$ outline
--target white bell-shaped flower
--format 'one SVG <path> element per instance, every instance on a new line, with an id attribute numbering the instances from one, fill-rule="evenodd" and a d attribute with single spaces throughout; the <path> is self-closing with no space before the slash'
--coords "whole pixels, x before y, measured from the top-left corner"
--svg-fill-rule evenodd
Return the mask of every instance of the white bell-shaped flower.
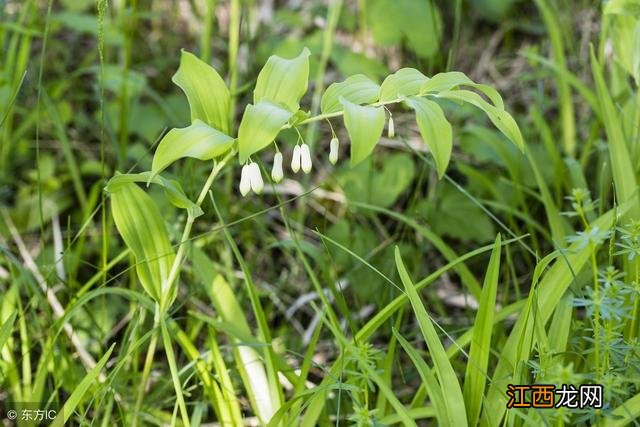
<path id="1" fill-rule="evenodd" d="M 394 138 L 395 136 L 395 131 L 393 117 L 391 116 L 389 117 L 388 126 L 388 137 L 390 138 Z"/>
<path id="2" fill-rule="evenodd" d="M 262 178 L 260 169 L 257 163 L 252 163 L 249 165 L 250 171 L 249 175 L 250 181 L 250 185 L 253 192 L 257 194 L 261 193 L 264 187 L 264 183 Z"/>
<path id="3" fill-rule="evenodd" d="M 312 169 L 312 163 L 309 146 L 306 144 L 302 144 L 300 149 L 301 167 L 303 171 L 303 172 L 308 174 Z"/>
<path id="4" fill-rule="evenodd" d="M 274 156 L 273 165 L 271 175 L 272 179 L 275 183 L 279 183 L 283 178 L 283 167 L 282 165 L 283 161 L 283 157 L 281 152 L 277 152 Z"/>
<path id="5" fill-rule="evenodd" d="M 241 177 L 239 187 L 240 192 L 242 196 L 246 196 L 249 192 L 251 190 L 250 175 L 250 165 L 244 165 L 242 168 L 241 173 Z"/>
<path id="6" fill-rule="evenodd" d="M 294 147 L 291 164 L 291 168 L 294 173 L 296 173 L 300 170 L 301 162 L 301 151 L 300 146 L 296 144 L 296 146 Z"/>
<path id="7" fill-rule="evenodd" d="M 333 137 L 330 142 L 330 146 L 329 159 L 330 162 L 335 165 L 336 164 L 338 160 L 339 150 L 339 141 L 337 137 Z"/>

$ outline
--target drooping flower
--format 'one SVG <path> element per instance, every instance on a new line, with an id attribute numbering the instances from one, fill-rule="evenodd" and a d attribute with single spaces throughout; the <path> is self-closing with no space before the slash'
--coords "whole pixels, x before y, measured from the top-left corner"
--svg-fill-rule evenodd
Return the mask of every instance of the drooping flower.
<path id="1" fill-rule="evenodd" d="M 309 146 L 306 144 L 302 144 L 300 149 L 301 165 L 303 172 L 308 174 L 312 169 L 312 163 Z"/>
<path id="2" fill-rule="evenodd" d="M 338 160 L 339 150 L 339 141 L 337 137 L 333 137 L 330 142 L 330 146 L 329 159 L 330 162 L 335 165 L 336 164 Z"/>
<path id="3" fill-rule="evenodd" d="M 253 192 L 257 194 L 261 193 L 264 187 L 264 183 L 262 178 L 260 169 L 257 163 L 252 163 L 249 165 L 250 171 L 249 177 L 250 179 L 250 185 Z"/>
<path id="4" fill-rule="evenodd" d="M 296 144 L 296 146 L 294 147 L 291 164 L 291 168 L 294 173 L 296 173 L 300 170 L 301 162 L 301 150 L 300 146 Z"/>
<path id="5" fill-rule="evenodd" d="M 271 175 L 272 179 L 275 183 L 279 183 L 283 178 L 283 169 L 282 165 L 283 161 L 283 157 L 281 152 L 277 152 L 274 156 L 273 165 Z"/>
<path id="6" fill-rule="evenodd" d="M 249 192 L 251 190 L 250 175 L 250 165 L 244 165 L 242 168 L 241 173 L 241 177 L 239 187 L 240 192 L 242 196 L 246 196 Z"/>
<path id="7" fill-rule="evenodd" d="M 394 138 L 395 134 L 395 131 L 393 117 L 390 115 L 388 122 L 388 137 L 390 138 Z"/>

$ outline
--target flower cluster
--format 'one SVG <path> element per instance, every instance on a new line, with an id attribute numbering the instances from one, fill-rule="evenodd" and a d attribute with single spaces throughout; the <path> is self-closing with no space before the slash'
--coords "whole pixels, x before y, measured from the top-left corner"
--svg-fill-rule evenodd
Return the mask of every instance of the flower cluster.
<path id="1" fill-rule="evenodd" d="M 251 191 L 257 194 L 261 193 L 264 187 L 264 184 L 259 166 L 254 162 L 250 162 L 242 167 L 239 189 L 242 196 L 245 196 Z M 295 174 L 301 170 L 306 174 L 310 173 L 312 169 L 312 161 L 309 147 L 306 143 L 298 144 L 294 147 L 291 162 L 291 169 Z M 271 177 L 274 183 L 279 183 L 284 178 L 283 165 L 283 156 L 281 152 L 277 151 L 274 156 Z M 338 138 L 334 136 L 331 140 L 330 145 L 329 160 L 332 164 L 336 164 L 338 160 L 339 142 Z"/>

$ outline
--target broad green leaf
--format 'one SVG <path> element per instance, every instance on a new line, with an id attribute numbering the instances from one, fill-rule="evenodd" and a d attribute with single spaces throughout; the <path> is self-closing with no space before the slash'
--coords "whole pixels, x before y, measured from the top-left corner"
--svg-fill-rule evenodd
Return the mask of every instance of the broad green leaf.
<path id="1" fill-rule="evenodd" d="M 447 409 L 443 399 L 441 388 L 436 378 L 431 369 L 417 351 L 397 330 L 393 329 L 394 334 L 405 351 L 409 356 L 416 368 L 429 396 L 431 405 L 435 412 L 435 416 L 439 425 L 452 425 L 448 417 Z"/>
<path id="2" fill-rule="evenodd" d="M 349 77 L 345 80 L 341 82 L 331 84 L 326 90 L 321 99 L 321 112 L 324 114 L 341 111 L 344 108 L 340 102 L 341 97 L 355 104 L 367 104 L 372 103 L 378 100 L 378 94 L 381 87 L 363 74 L 357 74 Z"/>
<path id="3" fill-rule="evenodd" d="M 8 316 L 8 317 L 5 321 L 0 328 L 0 352 L 3 348 L 5 343 L 8 339 L 11 333 L 15 320 L 17 316 L 17 312 L 15 312 Z"/>
<path id="4" fill-rule="evenodd" d="M 169 240 L 168 234 L 158 208 L 150 196 L 134 183 L 123 183 L 114 187 L 111 197 L 112 213 L 116 227 L 128 247 L 135 255 L 137 276 L 146 292 L 157 302 L 167 298 L 170 303 L 174 297 L 161 295 L 162 286 L 168 279 L 169 274 L 175 255 Z"/>
<path id="5" fill-rule="evenodd" d="M 383 82 L 380 88 L 379 101 L 384 102 L 394 100 L 400 97 L 418 95 L 421 91 L 422 87 L 429 79 L 416 69 L 410 68 L 402 68 L 393 74 L 389 75 Z"/>
<path id="6" fill-rule="evenodd" d="M 72 393 L 66 401 L 56 417 L 51 424 L 52 427 L 60 427 L 64 426 L 72 415 L 91 385 L 97 380 L 103 368 L 107 363 L 116 344 L 114 342 L 111 346 L 98 362 L 75 387 Z"/>
<path id="7" fill-rule="evenodd" d="M 191 216 L 195 218 L 203 214 L 202 209 L 188 198 L 184 192 L 180 184 L 177 180 L 166 179 L 159 175 L 154 175 L 148 171 L 136 174 L 117 174 L 108 181 L 105 190 L 110 193 L 115 192 L 118 186 L 127 183 L 152 183 L 162 186 L 165 193 L 170 203 L 179 208 L 186 209 Z"/>
<path id="8" fill-rule="evenodd" d="M 262 101 L 269 101 L 284 105 L 289 111 L 294 112 L 299 109 L 299 101 L 307 90 L 309 70 L 309 61 L 310 51 L 305 47 L 302 52 L 296 57 L 291 59 L 287 59 L 274 55 L 270 57 L 260 72 L 258 76 L 254 93 L 254 104 L 258 104 Z"/>
<path id="9" fill-rule="evenodd" d="M 422 137 L 429 149 L 434 159 L 439 179 L 443 177 L 449 163 L 452 150 L 452 129 L 443 112 L 439 105 L 433 101 L 417 97 L 407 98 L 406 103 L 416 111 L 416 120 Z"/>
<path id="10" fill-rule="evenodd" d="M 468 412 L 468 425 L 476 427 L 480 415 L 486 382 L 489 357 L 491 349 L 491 341 L 496 305 L 496 299 L 500 269 L 501 239 L 499 233 L 496 238 L 485 276 L 478 310 L 473 328 L 473 333 L 465 375 L 463 394 Z"/>
<path id="11" fill-rule="evenodd" d="M 483 84 L 475 83 L 462 72 L 452 71 L 454 72 L 446 72 L 437 74 L 423 84 L 420 90 L 420 94 L 436 92 L 448 91 L 461 86 L 468 86 L 479 90 L 490 99 L 492 104 L 499 109 L 504 109 L 504 103 L 501 96 L 499 94 L 493 87 Z"/>
<path id="12" fill-rule="evenodd" d="M 638 188 L 633 166 L 620 120 L 618 111 L 613 101 L 606 85 L 602 71 L 592 47 L 591 52 L 591 65 L 598 98 L 601 105 L 601 109 L 608 142 L 608 146 L 612 172 L 618 203 L 623 203 L 634 198 L 637 193 Z M 640 209 L 637 201 L 630 213 L 635 216 L 640 213 Z"/>
<path id="13" fill-rule="evenodd" d="M 481 96 L 474 92 L 466 90 L 456 90 L 452 91 L 442 91 L 437 96 L 457 101 L 466 102 L 483 110 L 494 125 L 512 142 L 522 151 L 524 150 L 524 141 L 517 124 L 511 115 L 503 109 L 497 107 L 484 100 Z"/>
<path id="14" fill-rule="evenodd" d="M 370 155 L 381 136 L 385 122 L 385 114 L 382 107 L 360 106 L 342 98 L 340 101 L 344 107 L 344 122 L 351 141 L 351 165 L 355 166 Z"/>
<path id="15" fill-rule="evenodd" d="M 439 381 L 448 416 L 452 426 L 461 426 L 466 425 L 467 419 L 465 405 L 462 392 L 455 372 L 448 358 L 430 317 L 425 308 L 412 282 L 401 258 L 399 249 L 396 245 L 395 252 L 395 256 L 396 266 L 417 321 L 434 364 L 437 377 Z"/>
<path id="16" fill-rule="evenodd" d="M 187 157 L 195 158 L 204 161 L 213 159 L 225 153 L 232 146 L 234 139 L 227 135 L 209 126 L 197 118 L 190 126 L 183 128 L 175 128 L 169 131 L 159 143 L 153 158 L 152 167 L 152 174 L 155 176 L 161 172 L 172 163 L 179 159 Z"/>
<path id="17" fill-rule="evenodd" d="M 640 0 L 609 0 L 606 4 L 603 10 L 604 14 L 614 14 L 634 16 L 640 19 Z"/>
<path id="18" fill-rule="evenodd" d="M 293 113 L 282 108 L 274 103 L 266 101 L 262 101 L 255 105 L 249 104 L 247 105 L 239 127 L 238 136 L 239 159 L 242 164 L 254 153 L 272 143 L 280 131 L 283 125 L 285 125 Z"/>
<path id="19" fill-rule="evenodd" d="M 395 45 L 405 40 L 411 49 L 421 58 L 431 58 L 439 49 L 442 31 L 442 25 L 439 11 L 434 2 L 428 1 L 406 0 L 368 0 L 366 8 L 368 19 L 375 41 L 382 45 Z"/>
<path id="20" fill-rule="evenodd" d="M 438 92 L 450 90 L 456 88 L 461 85 L 474 85 L 474 82 L 462 72 L 453 71 L 451 72 L 445 72 L 436 74 L 427 81 L 421 86 L 420 93 L 423 94 L 434 92 Z"/>
<path id="21" fill-rule="evenodd" d="M 180 66 L 172 78 L 173 82 L 181 88 L 187 97 L 191 112 L 191 118 L 194 123 L 198 119 L 202 121 L 225 134 L 229 134 L 229 121 L 230 93 L 224 82 L 215 69 L 183 49 L 181 56 Z"/>

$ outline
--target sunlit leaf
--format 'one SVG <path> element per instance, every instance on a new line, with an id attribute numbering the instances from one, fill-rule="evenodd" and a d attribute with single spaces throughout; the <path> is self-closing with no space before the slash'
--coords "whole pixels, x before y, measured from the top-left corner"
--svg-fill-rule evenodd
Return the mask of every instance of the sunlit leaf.
<path id="1" fill-rule="evenodd" d="M 323 114 L 337 112 L 343 109 L 340 99 L 341 97 L 355 104 L 367 104 L 372 103 L 378 100 L 378 94 L 381 87 L 365 76 L 361 74 L 357 74 L 349 77 L 345 80 L 341 82 L 331 84 L 324 93 L 321 100 L 321 111 Z"/>
<path id="2" fill-rule="evenodd" d="M 186 209 L 191 216 L 195 218 L 203 214 L 202 209 L 188 198 L 184 192 L 180 183 L 176 180 L 166 179 L 159 175 L 152 175 L 151 171 L 134 174 L 117 174 L 108 181 L 105 190 L 110 193 L 117 191 L 118 186 L 129 183 L 152 183 L 162 186 L 165 193 L 170 203 L 179 208 Z"/>
<path id="3" fill-rule="evenodd" d="M 170 243 L 166 227 L 163 221 L 158 208 L 150 196 L 135 183 L 123 183 L 116 186 L 111 193 L 111 201 L 112 213 L 116 227 L 128 247 L 135 256 L 137 276 L 146 292 L 159 303 L 162 298 L 161 292 L 162 286 L 168 279 L 170 269 L 175 257 L 174 251 Z"/>
<path id="4" fill-rule="evenodd" d="M 379 100 L 384 102 L 393 100 L 403 96 L 411 96 L 419 94 L 422 87 L 429 79 L 416 69 L 410 68 L 402 68 L 393 74 L 388 76 L 383 82 L 381 86 Z"/>
<path id="5" fill-rule="evenodd" d="M 249 104 L 246 108 L 239 127 L 238 136 L 239 159 L 242 164 L 254 153 L 260 150 L 271 143 L 275 139 L 283 125 L 286 124 L 293 113 L 271 102 L 263 101 L 255 105 Z"/>
<path id="6" fill-rule="evenodd" d="M 422 94 L 446 91 L 463 86 L 468 86 L 477 89 L 489 98 L 492 104 L 499 109 L 504 109 L 504 103 L 501 96 L 499 94 L 493 87 L 487 85 L 475 83 L 462 72 L 453 71 L 451 72 L 438 73 L 422 85 L 420 92 Z"/>
<path id="7" fill-rule="evenodd" d="M 274 55 L 270 57 L 260 72 L 258 76 L 254 93 L 254 102 L 256 105 L 262 101 L 270 101 L 283 105 L 292 112 L 299 110 L 299 101 L 307 90 L 309 70 L 309 61 L 310 51 L 305 47 L 302 52 L 296 57 L 291 59 L 287 59 Z"/>
<path id="8" fill-rule="evenodd" d="M 192 125 L 184 128 L 175 128 L 168 132 L 159 143 L 153 158 L 152 167 L 152 171 L 153 175 L 158 174 L 172 163 L 181 158 L 190 157 L 205 161 L 215 158 L 223 154 L 232 146 L 234 139 L 227 135 L 209 126 L 197 118 Z"/>
<path id="9" fill-rule="evenodd" d="M 432 359 L 440 386 L 449 421 L 448 425 L 457 426 L 466 425 L 466 416 L 465 403 L 456 374 L 447 356 L 442 343 L 431 319 L 411 279 L 401 258 L 399 249 L 396 245 L 395 250 L 396 266 L 408 298 L 411 304 L 415 316 Z"/>
<path id="10" fill-rule="evenodd" d="M 452 150 L 452 129 L 443 112 L 439 105 L 433 101 L 422 98 L 414 97 L 406 99 L 406 103 L 416 111 L 416 119 L 422 138 L 427 145 L 434 159 L 439 179 L 443 176 L 449 163 Z"/>
<path id="11" fill-rule="evenodd" d="M 496 299 L 500 269 L 501 243 L 501 238 L 499 234 L 496 238 L 485 276 L 478 310 L 473 328 L 473 333 L 465 377 L 463 393 L 467 409 L 469 425 L 473 426 L 477 425 L 481 410 L 486 383 L 489 357 L 491 349 L 491 341 L 496 305 Z"/>
<path id="12" fill-rule="evenodd" d="M 466 90 L 441 91 L 438 96 L 444 98 L 459 101 L 466 102 L 479 108 L 485 112 L 490 120 L 503 134 L 521 150 L 524 150 L 524 141 L 517 124 L 513 118 L 508 112 L 493 105 L 486 101 L 478 94 L 474 92 Z"/>
<path id="13" fill-rule="evenodd" d="M 344 122 L 351 141 L 351 166 L 356 165 L 370 155 L 381 136 L 384 127 L 385 117 L 383 107 L 359 106 L 341 97 L 341 102 L 344 108 Z"/>
<path id="14" fill-rule="evenodd" d="M 183 50 L 181 56 L 180 66 L 171 80 L 182 89 L 187 97 L 191 112 L 191 118 L 194 123 L 198 119 L 226 134 L 229 134 L 229 116 L 230 94 L 226 85 L 215 69 L 199 59 L 195 55 Z"/>

